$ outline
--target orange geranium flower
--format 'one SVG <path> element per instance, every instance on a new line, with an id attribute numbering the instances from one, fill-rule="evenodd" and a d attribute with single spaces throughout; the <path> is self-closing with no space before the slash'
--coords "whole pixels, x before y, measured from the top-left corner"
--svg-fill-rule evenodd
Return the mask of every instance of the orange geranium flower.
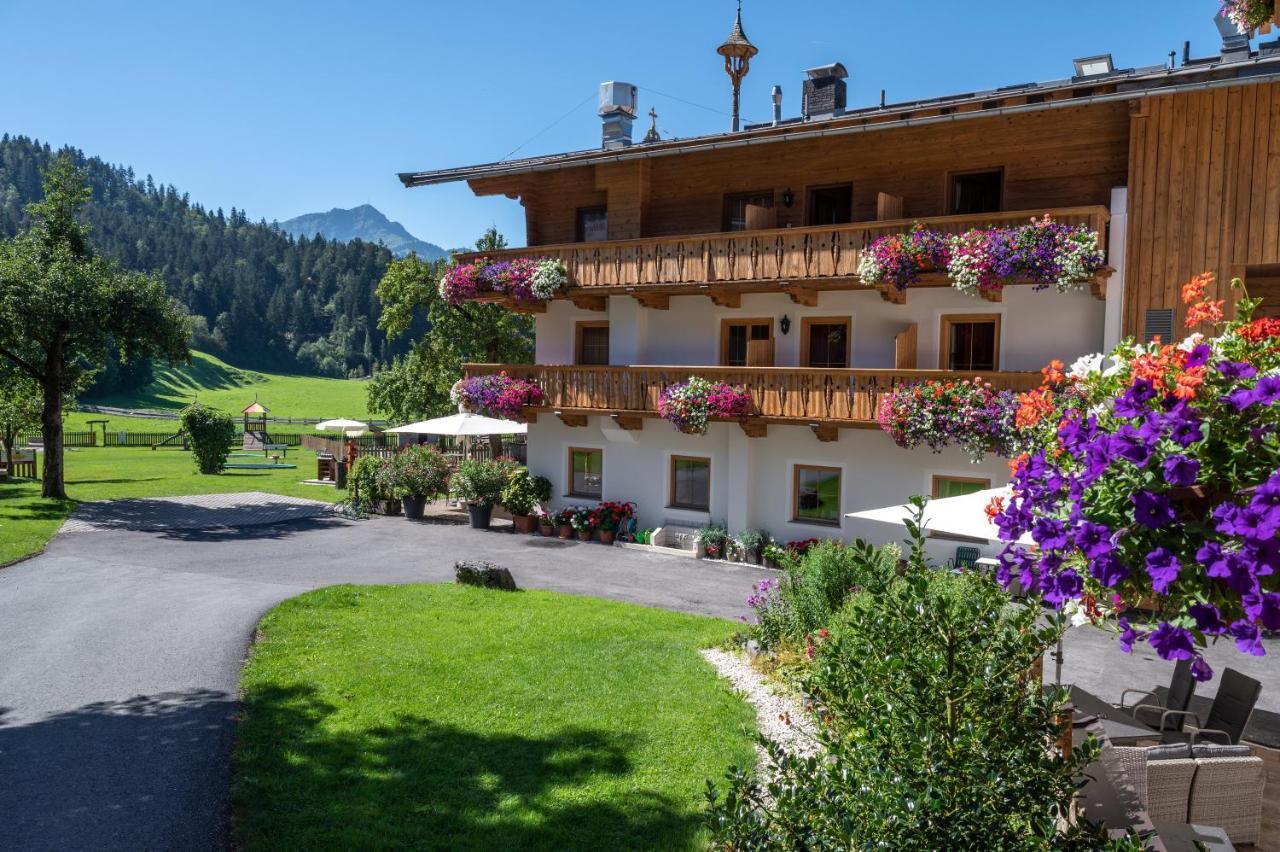
<path id="1" fill-rule="evenodd" d="M 1189 305 L 1203 299 L 1206 288 L 1212 285 L 1215 279 L 1214 274 L 1206 272 L 1194 277 L 1190 281 L 1183 285 L 1181 293 L 1183 303 Z"/>
<path id="2" fill-rule="evenodd" d="M 989 521 L 994 522 L 995 519 L 1003 510 L 1004 501 L 1002 496 L 993 496 L 985 507 L 984 510 Z"/>
<path id="3" fill-rule="evenodd" d="M 1046 386 L 1023 394 L 1019 397 L 1020 405 L 1015 417 L 1015 424 L 1019 429 L 1033 427 L 1045 416 L 1053 411 L 1053 392 Z"/>
<path id="4" fill-rule="evenodd" d="M 1185 323 L 1189 329 L 1204 323 L 1216 324 L 1222 321 L 1224 315 L 1223 308 L 1224 300 L 1203 300 L 1188 306 Z"/>
<path id="5" fill-rule="evenodd" d="M 1019 468 L 1029 459 L 1029 454 L 1024 452 L 1009 460 L 1008 465 L 1011 476 L 1017 475 Z"/>
<path id="6" fill-rule="evenodd" d="M 1197 390 L 1204 380 L 1205 368 L 1202 366 L 1187 369 L 1176 376 L 1175 388 L 1173 392 L 1174 396 L 1180 399 L 1192 399 L 1196 396 Z"/>
<path id="7" fill-rule="evenodd" d="M 1065 381 L 1065 376 L 1062 371 L 1063 363 L 1059 360 L 1055 359 L 1050 361 L 1048 365 L 1041 370 L 1046 384 L 1056 385 Z"/>

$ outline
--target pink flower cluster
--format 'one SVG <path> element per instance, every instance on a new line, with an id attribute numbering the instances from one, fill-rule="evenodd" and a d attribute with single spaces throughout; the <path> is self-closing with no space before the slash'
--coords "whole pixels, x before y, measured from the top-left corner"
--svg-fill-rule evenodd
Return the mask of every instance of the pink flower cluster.
<path id="1" fill-rule="evenodd" d="M 451 400 L 475 412 L 504 419 L 520 419 L 525 407 L 539 407 L 545 402 L 545 396 L 540 386 L 529 380 L 512 378 L 503 372 L 496 374 L 470 377 L 456 382 L 451 391 Z"/>
<path id="2" fill-rule="evenodd" d="M 448 267 L 439 281 L 439 292 L 446 302 L 456 305 L 485 293 L 495 293 L 505 295 L 522 302 L 533 302 L 546 297 L 537 293 L 534 283 L 541 265 L 546 263 L 532 258 L 522 257 L 509 260 L 492 261 L 488 258 Z"/>
<path id="3" fill-rule="evenodd" d="M 733 419 L 744 417 L 749 413 L 751 402 L 750 395 L 746 388 L 734 386 L 721 382 L 713 382 L 694 375 L 684 382 L 669 385 L 663 391 L 659 400 L 659 414 L 682 431 L 694 434 L 705 434 L 709 417 Z"/>

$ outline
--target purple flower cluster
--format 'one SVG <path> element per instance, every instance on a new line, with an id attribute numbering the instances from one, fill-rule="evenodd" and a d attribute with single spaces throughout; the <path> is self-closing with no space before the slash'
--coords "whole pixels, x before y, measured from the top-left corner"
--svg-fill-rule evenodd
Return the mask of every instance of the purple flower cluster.
<path id="1" fill-rule="evenodd" d="M 450 395 L 452 401 L 473 411 L 495 417 L 514 420 L 521 418 L 525 407 L 538 407 L 546 400 L 542 388 L 532 381 L 513 378 L 504 373 L 476 376 L 460 380 L 452 387 Z"/>
<path id="2" fill-rule="evenodd" d="M 1012 391 L 996 391 L 978 377 L 970 381 L 941 381 L 927 380 L 901 385 L 882 398 L 878 412 L 879 425 L 900 447 L 911 448 L 927 444 L 935 453 L 950 445 L 959 445 L 974 461 L 980 461 L 989 451 L 1009 457 L 1015 450 L 1015 417 L 1020 403 Z"/>

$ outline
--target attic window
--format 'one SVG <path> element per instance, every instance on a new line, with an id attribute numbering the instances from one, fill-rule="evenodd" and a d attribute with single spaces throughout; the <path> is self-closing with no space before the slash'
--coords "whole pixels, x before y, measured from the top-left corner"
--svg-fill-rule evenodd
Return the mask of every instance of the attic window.
<path id="1" fill-rule="evenodd" d="M 1110 53 L 1096 56 L 1080 58 L 1073 61 L 1074 66 L 1077 77 L 1085 77 L 1109 74 L 1114 71 L 1114 63 Z"/>
<path id="2" fill-rule="evenodd" d="M 1163 342 L 1167 343 L 1171 342 L 1173 332 L 1174 310 L 1170 308 L 1155 308 L 1146 310 L 1144 315 L 1143 338 L 1146 343 L 1150 343 L 1157 337 Z"/>

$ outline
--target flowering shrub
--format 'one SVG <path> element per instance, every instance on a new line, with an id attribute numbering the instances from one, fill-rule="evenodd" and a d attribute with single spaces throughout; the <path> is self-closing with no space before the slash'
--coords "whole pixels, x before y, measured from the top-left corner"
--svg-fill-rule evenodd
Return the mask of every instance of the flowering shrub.
<path id="1" fill-rule="evenodd" d="M 388 475 L 392 488 L 392 495 L 397 498 L 412 497 L 428 497 L 447 492 L 451 476 L 451 469 L 447 460 L 439 450 L 427 445 L 413 445 L 402 450 L 390 459 Z"/>
<path id="2" fill-rule="evenodd" d="M 1198 650 L 1211 638 L 1229 636 L 1242 653 L 1263 655 L 1259 631 L 1280 629 L 1280 404 L 1280 322 L 1251 319 L 1257 301 L 1240 300 L 1236 322 L 1223 323 L 1222 302 L 1203 298 L 1212 276 L 1201 276 L 1183 287 L 1189 325 L 1213 324 L 1221 334 L 1211 341 L 1196 333 L 1179 344 L 1121 344 L 1104 370 L 1102 356 L 1083 357 L 1067 372 L 1047 370 L 1043 388 L 1026 396 L 1017 421 L 1036 448 L 1012 462 L 1012 498 L 992 512 L 1005 542 L 1029 534 L 1040 550 L 1035 555 L 1017 544 L 1007 545 L 998 574 L 1008 584 L 1014 575 L 1056 607 L 1086 596 L 1115 602 L 1098 620 L 1116 619 L 1123 650 L 1145 640 L 1163 660 L 1193 660 L 1193 675 L 1204 680 L 1213 674 Z M 1144 599 L 1156 601 L 1159 623 L 1149 632 L 1130 624 L 1120 612 Z"/>
<path id="3" fill-rule="evenodd" d="M 592 508 L 584 506 L 579 506 L 567 510 L 569 523 L 575 531 L 582 532 L 593 531 L 596 527 L 595 513 Z"/>
<path id="4" fill-rule="evenodd" d="M 495 293 L 508 296 L 517 301 L 528 302 L 550 299 L 567 284 L 567 273 L 563 264 L 558 260 L 550 258 L 535 259 L 527 258 L 493 261 L 486 257 L 475 261 L 448 267 L 442 275 L 438 285 L 440 296 L 449 303 L 456 305 L 485 293 Z"/>
<path id="5" fill-rule="evenodd" d="M 749 393 L 745 387 L 735 386 L 694 376 L 684 382 L 668 385 L 663 391 L 659 400 L 659 414 L 681 431 L 693 434 L 705 434 L 709 418 L 742 418 L 749 413 L 751 401 Z"/>
<path id="6" fill-rule="evenodd" d="M 472 411 L 503 419 L 515 419 L 520 418 L 525 406 L 536 407 L 544 404 L 545 398 L 542 388 L 532 381 L 512 378 L 503 371 L 497 374 L 484 375 L 461 379 L 452 386 L 450 393 L 451 401 Z"/>
<path id="7" fill-rule="evenodd" d="M 945 381 L 927 380 L 902 385 L 882 398 L 878 412 L 879 425 L 901 447 L 912 448 L 925 444 L 937 453 L 950 444 L 959 445 L 976 464 L 989 451 L 1008 456 L 1014 453 L 1016 433 L 1015 417 L 1019 404 L 1017 395 L 1010 391 L 995 391 L 990 384 L 976 377 L 970 381 Z"/>
<path id="8" fill-rule="evenodd" d="M 1039 290 L 1053 285 L 1060 293 L 1078 289 L 1104 266 L 1104 258 L 1098 247 L 1098 234 L 1083 225 L 1071 226 L 1055 222 L 1047 215 L 1016 227 L 976 229 L 957 235 L 947 235 L 915 226 L 910 234 L 881 237 L 863 253 L 858 274 L 865 285 L 889 283 L 902 290 L 915 281 L 922 269 L 946 270 L 954 287 L 970 295 L 1000 290 L 1008 280 L 1031 280 Z"/>
<path id="9" fill-rule="evenodd" d="M 916 223 L 908 234 L 887 236 L 876 239 L 863 253 L 859 261 L 858 274 L 863 283 L 872 286 L 883 283 L 891 284 L 899 290 L 904 290 L 917 280 L 921 271 L 941 269 L 947 265 L 947 246 L 945 236 L 938 232 L 925 229 L 923 225 Z"/>
<path id="10" fill-rule="evenodd" d="M 1230 20 L 1241 34 L 1247 35 L 1255 29 L 1271 20 L 1276 14 L 1275 4 L 1274 0 L 1222 0 L 1220 15 Z"/>
<path id="11" fill-rule="evenodd" d="M 635 504 L 630 502 L 617 502 L 607 501 L 599 504 L 592 512 L 592 521 L 593 527 L 609 532 L 616 531 L 628 519 L 633 516 L 635 509 Z"/>
<path id="12" fill-rule="evenodd" d="M 512 473 L 521 466 L 514 459 L 502 457 L 490 460 L 478 459 L 465 459 L 460 462 L 453 474 L 451 481 L 454 493 L 461 502 L 474 505 L 491 507 L 500 502 L 503 491 L 510 481 Z"/>

